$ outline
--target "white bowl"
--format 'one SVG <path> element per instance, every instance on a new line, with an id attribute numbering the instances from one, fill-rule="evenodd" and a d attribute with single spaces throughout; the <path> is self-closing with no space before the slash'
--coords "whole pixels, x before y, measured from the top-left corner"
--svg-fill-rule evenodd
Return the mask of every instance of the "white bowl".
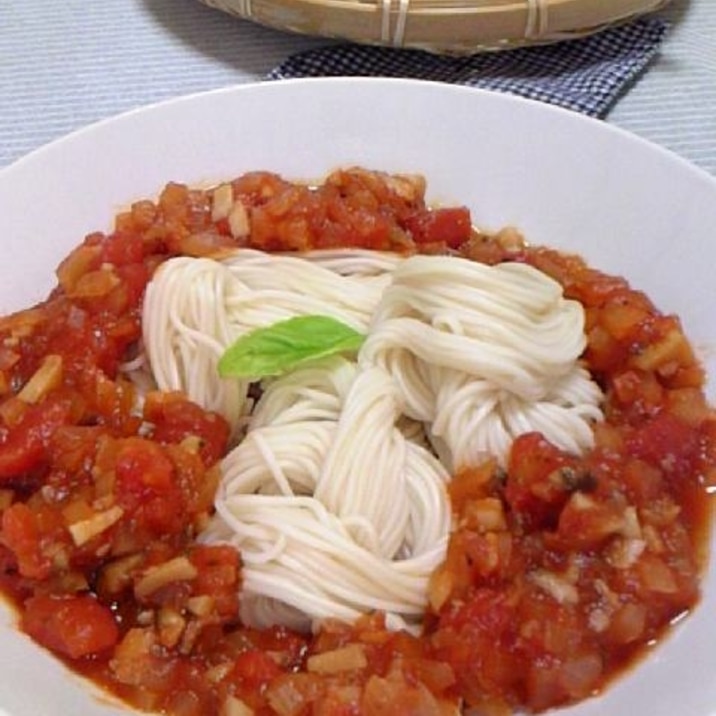
<path id="1" fill-rule="evenodd" d="M 0 172 L 0 234 L 5 257 L 0 267 L 0 314 L 19 308 L 43 297 L 52 288 L 56 263 L 91 230 L 107 229 L 116 210 L 136 199 L 155 196 L 169 179 L 201 185 L 254 169 L 271 169 L 294 179 L 316 179 L 340 165 L 353 164 L 392 171 L 424 173 L 432 201 L 468 204 L 476 223 L 488 229 L 510 224 L 521 227 L 530 241 L 580 253 L 595 267 L 627 277 L 633 285 L 646 291 L 663 311 L 677 313 L 710 372 L 709 398 L 716 398 L 716 240 L 716 180 L 670 153 L 604 123 L 538 103 L 472 89 L 416 81 L 361 79 L 324 79 L 248 85 L 174 100 L 94 125 L 32 154 Z M 560 711 L 561 716 L 633 716 L 715 716 L 716 704 L 716 572 L 710 571 L 701 605 L 664 642 L 599 697 Z M 13 716 L 127 713 L 83 683 L 14 628 L 14 615 L 0 605 L 0 709 Z"/>

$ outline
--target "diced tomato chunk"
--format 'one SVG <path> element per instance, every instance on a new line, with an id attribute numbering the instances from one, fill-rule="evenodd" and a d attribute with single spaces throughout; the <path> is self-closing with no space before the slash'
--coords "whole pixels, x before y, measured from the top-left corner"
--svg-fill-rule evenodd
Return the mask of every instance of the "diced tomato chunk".
<path id="1" fill-rule="evenodd" d="M 128 438 L 120 444 L 115 467 L 117 480 L 122 491 L 128 491 L 141 496 L 148 494 L 165 492 L 170 490 L 174 483 L 173 477 L 174 471 L 172 463 L 159 446 L 152 442 L 141 438 Z"/>
<path id="2" fill-rule="evenodd" d="M 40 466 L 45 458 L 45 449 L 55 429 L 69 422 L 72 412 L 70 403 L 60 399 L 48 399 L 44 402 L 29 407 L 23 415 L 19 423 L 7 432 L 4 441 L 0 442 L 0 481 L 18 479 L 28 472 Z"/>
<path id="3" fill-rule="evenodd" d="M 147 283 L 149 279 L 149 270 L 143 263 L 134 263 L 120 266 L 115 270 L 126 290 L 127 303 L 129 307 L 134 307 L 138 305 Z"/>
<path id="4" fill-rule="evenodd" d="M 45 647 L 74 659 L 100 654 L 114 646 L 119 638 L 119 630 L 111 611 L 89 595 L 67 596 L 38 595 L 30 598 L 25 602 L 22 622 L 24 630 Z"/>
<path id="5" fill-rule="evenodd" d="M 441 627 L 448 627 L 459 630 L 481 631 L 496 636 L 510 627 L 514 618 L 514 614 L 510 608 L 509 601 L 500 591 L 487 588 L 478 589 L 463 602 L 449 608 L 443 614 L 440 621 Z"/>
<path id="6" fill-rule="evenodd" d="M 116 233 L 109 237 L 103 242 L 102 251 L 102 263 L 107 263 L 117 266 L 122 266 L 130 264 L 141 264 L 144 257 L 144 243 L 139 235 Z"/>
<path id="7" fill-rule="evenodd" d="M 276 662 L 268 653 L 260 650 L 249 650 L 238 655 L 235 660 L 230 677 L 232 681 L 238 682 L 242 687 L 252 691 L 258 690 L 265 686 L 273 679 L 283 672 Z"/>
<path id="8" fill-rule="evenodd" d="M 187 438 L 198 438 L 200 443 L 199 453 L 207 466 L 214 464 L 225 452 L 229 434 L 229 427 L 226 421 L 216 413 L 209 413 L 190 401 L 177 394 L 166 394 L 152 393 L 147 396 L 144 411 L 145 419 L 154 424 L 153 439 L 162 443 L 180 443 Z"/>
<path id="9" fill-rule="evenodd" d="M 508 503 L 522 521 L 532 526 L 545 526 L 555 521 L 559 510 L 565 502 L 569 495 L 567 487 L 573 468 L 574 460 L 545 439 L 540 433 L 528 433 L 518 437 L 514 442 L 510 453 L 505 497 Z"/>
<path id="10" fill-rule="evenodd" d="M 199 571 L 194 583 L 194 594 L 206 594 L 211 596 L 214 601 L 217 612 L 223 616 L 231 616 L 237 612 L 239 595 L 239 576 L 240 560 L 238 551 L 230 546 L 199 546 L 193 549 L 190 558 L 192 563 Z"/>
<path id="11" fill-rule="evenodd" d="M 135 526 L 148 539 L 150 535 L 177 534 L 193 517 L 185 512 L 186 501 L 176 477 L 174 465 L 160 445 L 144 438 L 133 437 L 119 441 L 115 466 L 117 503 L 122 507 Z"/>
<path id="12" fill-rule="evenodd" d="M 661 469 L 668 475 L 675 477 L 685 477 L 693 472 L 693 460 L 699 453 L 699 435 L 685 423 L 666 411 L 661 413 L 638 429 L 628 440 L 628 447 L 633 455 Z"/>
<path id="13" fill-rule="evenodd" d="M 619 533 L 624 527 L 624 504 L 615 500 L 598 500 L 576 493 L 567 503 L 559 517 L 559 533 L 564 539 L 565 544 L 570 544 L 581 549 L 595 548 L 612 535 Z"/>
<path id="14" fill-rule="evenodd" d="M 26 577 L 38 579 L 46 578 L 51 570 L 51 561 L 41 550 L 41 533 L 36 514 L 28 506 L 18 501 L 3 512 L 0 533 L 0 539 L 14 554 L 18 562 L 18 567 L 21 574 Z"/>
<path id="15" fill-rule="evenodd" d="M 465 206 L 455 208 L 440 208 L 418 212 L 409 217 L 406 221 L 406 226 L 417 244 L 436 244 L 442 242 L 450 248 L 457 248 L 469 239 L 472 229 L 470 212 Z"/>

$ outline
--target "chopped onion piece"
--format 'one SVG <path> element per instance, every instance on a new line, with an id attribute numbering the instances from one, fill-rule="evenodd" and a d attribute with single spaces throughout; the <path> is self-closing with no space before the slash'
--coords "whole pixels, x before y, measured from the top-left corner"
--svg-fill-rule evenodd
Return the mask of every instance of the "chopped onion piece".
<path id="1" fill-rule="evenodd" d="M 166 562 L 151 568 L 146 571 L 143 576 L 137 583 L 134 590 L 136 597 L 140 599 L 145 598 L 162 587 L 173 582 L 186 581 L 194 579 L 198 574 L 196 567 L 185 557 L 177 557 Z"/>
<path id="2" fill-rule="evenodd" d="M 360 669 L 365 668 L 368 663 L 363 646 L 359 644 L 349 644 L 349 645 L 330 651 L 314 655 L 308 658 L 307 663 L 307 670 L 310 672 L 328 674 Z"/>
<path id="3" fill-rule="evenodd" d="M 107 510 L 97 513 L 90 518 L 73 523 L 68 528 L 75 544 L 78 547 L 83 545 L 109 528 L 121 519 L 124 513 L 121 507 L 115 505 Z"/>

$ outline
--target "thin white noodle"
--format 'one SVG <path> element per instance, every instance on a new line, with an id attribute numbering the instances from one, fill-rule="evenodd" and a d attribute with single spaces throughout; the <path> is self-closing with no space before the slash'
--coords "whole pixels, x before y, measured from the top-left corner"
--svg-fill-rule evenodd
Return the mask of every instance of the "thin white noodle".
<path id="1" fill-rule="evenodd" d="M 234 544 L 244 560 L 241 619 L 259 628 L 277 623 L 306 629 L 328 618 L 351 620 L 370 610 L 385 611 L 389 625 L 415 629 L 425 608 L 429 576 L 444 559 L 452 520 L 446 485 L 451 471 L 493 457 L 504 464 L 515 436 L 535 430 L 563 449 L 578 453 L 592 445 L 591 423 L 600 418 L 601 392 L 578 361 L 585 345 L 583 309 L 575 302 L 564 299 L 560 285 L 537 270 L 519 263 L 490 267 L 454 257 L 400 256 L 364 251 L 322 251 L 299 255 L 272 255 L 245 249 L 221 261 L 176 258 L 162 267 L 148 289 L 144 312 L 144 343 L 159 388 L 182 390 L 207 409 L 218 410 L 231 422 L 237 446 L 224 458 L 214 517 L 200 539 Z M 215 366 L 227 345 L 250 330 L 294 315 L 330 315 L 368 335 L 357 356 L 335 356 L 261 383 L 262 394 L 255 406 L 249 395 L 249 382 L 220 379 Z"/>
<path id="2" fill-rule="evenodd" d="M 394 267 L 401 259 L 387 255 L 380 261 L 370 261 L 364 252 L 346 252 L 342 260 L 350 266 L 358 263 L 365 269 L 355 277 L 343 266 L 339 252 L 324 256 L 331 268 L 321 266 L 322 259 L 309 261 L 293 256 L 276 256 L 246 249 L 222 261 L 183 257 L 172 259 L 161 266 L 146 292 L 143 316 L 143 337 L 149 361 L 158 387 L 163 390 L 182 390 L 193 400 L 208 409 L 221 413 L 230 423 L 235 437 L 239 436 L 252 405 L 248 397 L 249 382 L 223 379 L 218 375 L 217 364 L 221 355 L 237 338 L 255 328 L 298 315 L 318 314 L 331 316 L 360 331 L 366 332 L 374 308 L 391 277 L 385 271 Z"/>
<path id="3" fill-rule="evenodd" d="M 273 381 L 260 401 L 247 437 L 224 461 L 222 489 L 217 499 L 217 517 L 204 538 L 226 540 L 240 548 L 244 562 L 244 595 L 242 618 L 254 626 L 304 613 L 313 622 L 327 617 L 344 618 L 375 609 L 386 611 L 397 624 L 409 625 L 423 612 L 429 575 L 443 559 L 450 525 L 450 510 L 446 490 L 447 472 L 424 446 L 409 442 L 397 425 L 401 412 L 393 382 L 380 368 L 355 373 L 355 365 L 334 357 Z M 286 412 L 275 413 L 279 425 L 266 422 L 277 399 L 283 396 L 297 419 L 311 413 L 311 400 L 324 405 L 338 399 L 342 410 L 319 421 L 286 422 Z M 320 466 L 299 458 L 306 451 L 306 434 L 309 426 L 325 435 Z M 290 496 L 315 480 L 312 496 Z M 356 453 L 370 451 L 371 462 L 355 460 Z M 355 374 L 348 391 L 343 393 L 350 370 Z M 299 464 L 307 469 L 305 474 L 296 469 Z M 312 391 L 298 389 L 311 384 Z"/>
<path id="4" fill-rule="evenodd" d="M 578 453 L 592 445 L 591 422 L 601 416 L 598 406 L 602 394 L 578 362 L 585 345 L 583 309 L 577 302 L 563 299 L 561 286 L 527 264 L 509 263 L 491 267 L 455 257 L 415 256 L 397 267 L 374 315 L 369 335 L 359 355 L 361 364 L 382 366 L 399 384 L 407 416 L 430 424 L 429 434 L 442 459 L 454 470 L 492 455 L 504 463 L 514 437 L 529 430 L 538 430 L 561 448 Z"/>

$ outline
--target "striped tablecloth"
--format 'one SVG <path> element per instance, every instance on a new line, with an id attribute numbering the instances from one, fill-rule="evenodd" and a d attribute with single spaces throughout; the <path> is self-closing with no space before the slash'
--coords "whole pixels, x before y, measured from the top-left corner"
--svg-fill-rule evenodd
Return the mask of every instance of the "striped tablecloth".
<path id="1" fill-rule="evenodd" d="M 33 149 L 84 125 L 138 106 L 177 95 L 263 79 L 291 55 L 327 44 L 326 40 L 282 33 L 232 18 L 192 0 L 113 0 L 109 2 L 88 2 L 84 0 L 0 2 L 0 166 L 6 165 Z M 624 91 L 605 119 L 670 149 L 716 175 L 716 2 L 712 0 L 676 0 L 660 14 L 671 26 L 659 52 L 644 74 Z"/>

